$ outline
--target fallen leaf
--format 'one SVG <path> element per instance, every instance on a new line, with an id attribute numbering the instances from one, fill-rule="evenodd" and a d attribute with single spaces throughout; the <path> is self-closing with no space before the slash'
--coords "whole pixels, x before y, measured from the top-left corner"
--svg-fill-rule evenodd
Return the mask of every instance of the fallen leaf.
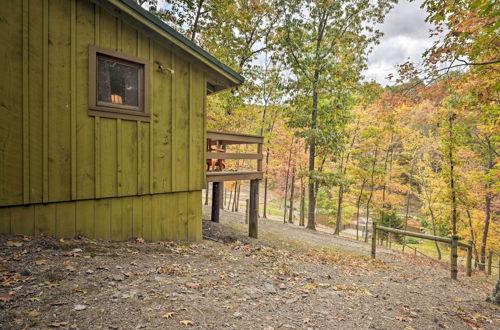
<path id="1" fill-rule="evenodd" d="M 22 242 L 12 241 L 7 241 L 5 244 L 5 246 L 10 247 L 19 247 L 23 246 L 23 243 Z"/>
<path id="2" fill-rule="evenodd" d="M 41 300 L 41 298 L 37 297 L 31 297 L 29 298 L 26 299 L 33 302 L 37 302 Z"/>
<path id="3" fill-rule="evenodd" d="M 68 322 L 52 322 L 54 323 L 50 323 L 49 326 L 52 327 L 58 327 L 67 326 L 68 324 Z"/>
<path id="4" fill-rule="evenodd" d="M 10 271 L 9 270 L 8 268 L 4 266 L 0 266 L 0 272 L 6 271 Z"/>
<path id="5" fill-rule="evenodd" d="M 28 312 L 25 314 L 31 317 L 35 317 L 39 315 L 40 313 L 37 311 L 35 310 L 33 310 Z"/>
<path id="6" fill-rule="evenodd" d="M 100 270 L 110 270 L 110 269 L 108 265 L 98 265 L 96 268 Z"/>
<path id="7" fill-rule="evenodd" d="M 59 283 L 51 282 L 52 281 L 47 281 L 44 283 L 48 286 L 47 287 L 51 288 L 59 286 Z"/>
<path id="8" fill-rule="evenodd" d="M 47 261 L 47 260 L 42 259 L 40 260 L 36 260 L 35 263 L 37 265 L 45 265 Z"/>
<path id="9" fill-rule="evenodd" d="M 174 318 L 172 317 L 176 314 L 173 312 L 169 312 L 165 313 L 162 317 L 163 318 L 169 319 L 170 318 Z"/>
<path id="10" fill-rule="evenodd" d="M 180 324 L 187 326 L 192 326 L 195 324 L 190 320 L 182 320 L 181 319 Z"/>
<path id="11" fill-rule="evenodd" d="M 0 295 L 0 302 L 5 302 L 10 301 L 14 299 L 14 297 L 10 295 Z"/>
<path id="12" fill-rule="evenodd" d="M 79 293 L 86 294 L 88 293 L 88 291 L 80 288 L 78 285 L 76 288 L 75 286 L 72 290 Z"/>
<path id="13" fill-rule="evenodd" d="M 142 238 L 138 238 L 135 240 L 139 243 L 143 243 L 146 241 Z"/>
<path id="14" fill-rule="evenodd" d="M 187 288 L 196 289 L 201 289 L 202 285 L 201 283 L 197 282 L 186 282 L 185 285 Z"/>
<path id="15" fill-rule="evenodd" d="M 79 251 L 72 250 L 70 251 L 68 251 L 63 254 L 66 256 L 77 257 L 81 255 L 77 252 Z"/>
<path id="16" fill-rule="evenodd" d="M 68 265 L 64 268 L 67 270 L 71 272 L 73 272 L 77 269 L 75 267 L 71 265 Z"/>

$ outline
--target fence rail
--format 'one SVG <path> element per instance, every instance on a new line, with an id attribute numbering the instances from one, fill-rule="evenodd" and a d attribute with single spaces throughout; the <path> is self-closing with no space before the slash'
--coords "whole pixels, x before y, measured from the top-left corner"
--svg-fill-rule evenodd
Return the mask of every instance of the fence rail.
<path id="1" fill-rule="evenodd" d="M 455 235 L 451 237 L 442 237 L 421 233 L 417 233 L 378 225 L 373 221 L 372 240 L 371 255 L 374 260 L 376 257 L 377 231 L 380 231 L 390 233 L 435 241 L 450 244 L 451 246 L 451 254 L 450 271 L 452 279 L 457 279 L 458 267 L 458 248 L 459 246 L 467 249 L 466 266 L 466 273 L 469 278 L 472 274 L 472 240 L 467 243 L 459 241 L 459 237 Z"/>

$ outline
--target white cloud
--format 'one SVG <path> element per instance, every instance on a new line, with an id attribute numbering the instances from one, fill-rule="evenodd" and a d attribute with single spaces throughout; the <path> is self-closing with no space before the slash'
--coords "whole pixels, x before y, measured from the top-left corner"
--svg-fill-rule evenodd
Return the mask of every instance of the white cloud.
<path id="1" fill-rule="evenodd" d="M 401 0 L 386 17 L 385 21 L 379 28 L 384 34 L 380 41 L 380 44 L 375 46 L 372 53 L 368 56 L 368 69 L 363 73 L 367 81 L 374 80 L 383 85 L 389 85 L 391 82 L 385 78 L 391 73 L 395 74 L 397 65 L 405 62 L 408 58 L 413 61 L 420 62 L 421 57 L 426 48 L 432 45 L 433 40 L 429 38 L 429 30 L 432 26 L 424 21 L 427 14 L 425 10 L 420 8 L 421 1 L 410 2 L 406 0 Z"/>

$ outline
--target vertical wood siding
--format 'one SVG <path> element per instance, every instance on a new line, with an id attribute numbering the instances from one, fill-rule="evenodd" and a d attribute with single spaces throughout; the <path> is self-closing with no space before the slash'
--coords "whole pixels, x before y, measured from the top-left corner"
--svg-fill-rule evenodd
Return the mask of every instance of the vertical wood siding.
<path id="1" fill-rule="evenodd" d="M 0 58 L 4 58 L 0 86 L 0 206 L 107 198 L 148 194 L 197 191 L 203 189 L 205 113 L 203 101 L 205 93 L 204 72 L 197 64 L 165 41 L 154 37 L 142 30 L 140 26 L 123 19 L 87 0 L 14 0 L 3 3 L 0 37 L 8 47 L 0 47 Z M 148 59 L 151 64 L 151 122 L 141 122 L 88 116 L 88 45 L 95 45 Z M 127 227 L 117 229 L 110 224 L 112 230 L 127 236 L 134 226 L 134 212 L 130 213 L 130 207 L 120 210 L 103 202 L 98 212 L 120 214 L 128 219 Z M 42 221 L 54 210 L 40 207 L 33 213 L 41 213 Z M 56 214 L 72 213 L 73 209 L 55 209 Z M 49 224 L 39 223 L 33 229 L 44 228 Z M 89 224 L 81 224 L 83 231 L 89 231 Z M 78 203 L 77 210 L 86 204 Z M 146 202 L 156 204 L 157 199 Z M 158 70 L 159 63 L 165 70 Z M 183 199 L 179 203 L 191 203 Z"/>
<path id="2" fill-rule="evenodd" d="M 70 238 L 78 235 L 107 240 L 128 240 L 140 237 L 149 241 L 168 240 L 185 240 L 196 241 L 202 239 L 201 224 L 201 204 L 202 200 L 201 191 L 194 191 L 141 196 L 123 197 L 95 200 L 75 201 L 12 207 L 0 209 L 0 234 L 50 235 L 59 238 Z"/>
<path id="3" fill-rule="evenodd" d="M 148 240 L 166 239 L 201 240 L 201 190 L 204 186 L 205 116 L 205 70 L 194 60 L 162 39 L 154 37 L 137 23 L 121 17 L 88 0 L 11 0 L 3 4 L 0 25 L 0 40 L 4 41 L 4 47 L 0 47 L 0 58 L 4 59 L 0 91 L 0 233 L 44 234 L 63 237 L 82 236 L 119 240 L 142 237 Z M 141 122 L 88 116 L 88 45 L 94 45 L 147 59 L 151 64 L 150 84 L 151 122 Z"/>

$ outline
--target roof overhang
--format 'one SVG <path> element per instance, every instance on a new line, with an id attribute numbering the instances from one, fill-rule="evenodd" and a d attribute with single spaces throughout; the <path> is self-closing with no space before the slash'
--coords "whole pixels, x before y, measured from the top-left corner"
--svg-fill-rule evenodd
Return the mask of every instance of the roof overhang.
<path id="1" fill-rule="evenodd" d="M 244 78 L 240 74 L 221 62 L 206 51 L 188 39 L 164 22 L 131 0 L 93 0 L 98 3 L 109 3 L 121 11 L 135 20 L 141 23 L 156 33 L 209 67 L 216 75 L 211 75 L 213 79 L 208 83 L 207 92 L 209 94 L 221 91 L 225 89 L 236 87 L 240 85 L 244 82 Z M 216 74 L 222 76 L 217 78 Z"/>

